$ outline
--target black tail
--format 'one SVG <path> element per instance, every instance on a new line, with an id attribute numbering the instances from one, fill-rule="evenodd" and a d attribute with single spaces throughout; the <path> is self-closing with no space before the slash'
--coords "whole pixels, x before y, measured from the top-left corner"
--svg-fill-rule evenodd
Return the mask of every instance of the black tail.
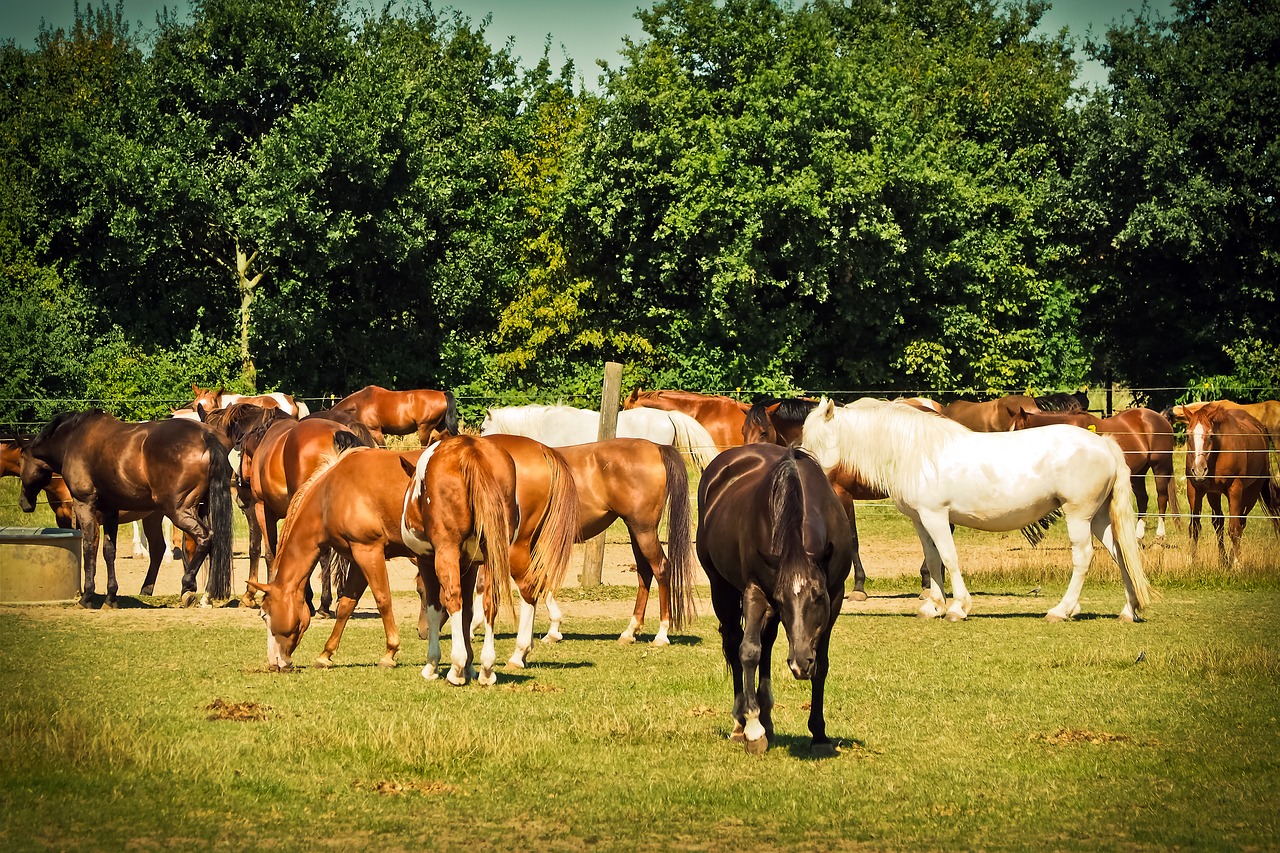
<path id="1" fill-rule="evenodd" d="M 375 443 L 371 434 L 366 427 L 362 436 L 355 431 L 339 430 L 333 434 L 333 446 L 336 453 L 340 454 L 348 450 L 360 447 L 374 447 Z"/>
<path id="2" fill-rule="evenodd" d="M 679 632 L 697 616 L 693 592 L 694 576 L 696 567 L 690 533 L 691 521 L 688 474 L 682 454 L 670 445 L 659 445 L 666 475 L 668 522 L 667 570 L 671 597 L 671 628 Z"/>
<path id="3" fill-rule="evenodd" d="M 232 470 L 227 454 L 217 435 L 210 431 L 206 435 L 205 439 L 210 458 L 206 502 L 211 538 L 206 592 L 212 600 L 227 599 L 231 597 L 232 577 L 232 519 L 233 507 L 231 490 Z"/>
<path id="4" fill-rule="evenodd" d="M 445 390 L 444 393 L 446 400 L 446 410 L 444 424 L 446 431 L 452 435 L 458 435 L 459 425 L 457 410 L 455 397 L 451 391 Z"/>

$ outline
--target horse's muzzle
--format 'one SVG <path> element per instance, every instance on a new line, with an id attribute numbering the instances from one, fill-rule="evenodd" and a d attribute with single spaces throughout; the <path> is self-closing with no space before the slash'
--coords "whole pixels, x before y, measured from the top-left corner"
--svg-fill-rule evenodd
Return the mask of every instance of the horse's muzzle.
<path id="1" fill-rule="evenodd" d="M 22 511 L 26 513 L 34 512 L 35 508 L 35 502 L 29 498 L 25 493 L 20 493 L 19 500 L 19 505 Z"/>
<path id="2" fill-rule="evenodd" d="M 789 658 L 788 665 L 794 677 L 798 680 L 810 680 L 813 676 L 816 665 L 816 661 L 812 658 L 801 660 Z"/>

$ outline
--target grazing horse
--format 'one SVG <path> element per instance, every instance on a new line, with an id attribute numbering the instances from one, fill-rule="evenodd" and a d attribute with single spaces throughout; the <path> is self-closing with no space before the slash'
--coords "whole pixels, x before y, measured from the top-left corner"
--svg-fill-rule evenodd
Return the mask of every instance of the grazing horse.
<path id="1" fill-rule="evenodd" d="M 643 391 L 637 388 L 621 402 L 624 410 L 646 407 L 661 410 L 683 412 L 698 421 L 711 436 L 718 451 L 743 444 L 742 432 L 746 413 L 750 407 L 742 402 L 729 397 L 674 390 Z"/>
<path id="2" fill-rule="evenodd" d="M 719 621 L 723 653 L 734 680 L 733 730 L 730 739 L 744 743 L 747 753 L 763 753 L 774 733 L 772 723 L 771 654 L 780 624 L 787 631 L 788 665 L 795 678 L 811 680 L 809 726 L 814 754 L 835 755 L 835 750 L 826 734 L 823 703 L 829 660 L 830 633 L 840 612 L 844 582 L 851 568 L 853 548 L 844 512 L 821 468 L 802 450 L 758 443 L 725 451 L 706 469 L 700 483 L 697 553 L 710 582 L 712 603 Z"/>
<path id="3" fill-rule="evenodd" d="M 575 483 L 579 506 L 577 525 L 577 540 L 586 541 L 601 533 L 620 517 L 626 525 L 636 563 L 638 590 L 632 618 L 618 640 L 623 643 L 633 643 L 644 622 L 651 582 L 657 580 L 660 620 L 653 646 L 669 645 L 668 630 L 681 630 L 695 613 L 692 592 L 694 566 L 690 530 L 690 510 L 688 476 L 683 458 L 674 448 L 641 439 L 622 438 L 559 448 Z M 496 434 L 486 437 L 510 452 L 517 461 L 518 481 L 521 457 L 518 443 L 531 441 L 521 437 Z M 669 507 L 669 548 L 664 552 L 657 531 L 665 507 Z M 553 624 L 559 620 L 550 597 L 547 608 L 552 611 Z"/>
<path id="4" fill-rule="evenodd" d="M 1189 526 L 1190 550 L 1193 560 L 1198 545 L 1202 499 L 1207 496 L 1218 541 L 1220 561 L 1228 562 L 1223 536 L 1222 496 L 1227 496 L 1229 511 L 1229 533 L 1232 545 L 1230 560 L 1235 563 L 1239 559 L 1241 539 L 1248 515 L 1261 495 L 1276 531 L 1280 532 L 1280 487 L 1271 477 L 1265 427 L 1245 411 L 1222 405 L 1206 405 L 1189 413 L 1187 427 L 1186 481 L 1191 518 Z"/>
<path id="5" fill-rule="evenodd" d="M 193 383 L 191 388 L 195 399 L 182 410 L 174 410 L 174 417 L 179 416 L 179 412 L 198 411 L 202 406 L 205 411 L 227 408 L 237 403 L 246 403 L 268 408 L 277 408 L 290 417 L 297 419 L 308 416 L 310 412 L 305 403 L 296 401 L 293 396 L 277 392 L 260 395 L 244 395 L 226 392 L 224 388 L 201 388 Z M 181 416 L 191 417 L 185 414 Z"/>
<path id="6" fill-rule="evenodd" d="M 1037 413 L 1041 411 L 1034 398 L 1024 395 L 1008 395 L 997 399 L 979 403 L 965 400 L 958 400 L 944 406 L 941 413 L 946 417 L 962 425 L 975 432 L 1004 432 L 1009 430 L 1013 419 L 1019 410 Z"/>
<path id="7" fill-rule="evenodd" d="M 401 539 L 401 521 L 410 480 L 405 465 L 411 472 L 423 450 L 402 453 L 364 447 L 352 433 L 335 432 L 329 454 L 297 492 L 280 537 L 274 575 L 267 585 L 250 580 L 249 588 L 262 594 L 261 611 L 268 633 L 268 665 L 280 669 L 290 667 L 300 639 L 310 625 L 311 615 L 305 596 L 308 581 L 323 550 L 332 549 L 352 561 L 359 571 L 348 571 L 332 633 L 315 665 L 330 668 L 343 630 L 365 588 L 371 588 L 386 634 L 386 650 L 378 665 L 394 667 L 400 644 L 386 568 L 386 558 L 415 556 Z"/>
<path id="8" fill-rule="evenodd" d="M 1015 430 L 1064 423 L 1090 430 L 1113 439 L 1122 449 L 1131 474 L 1131 486 L 1136 498 L 1139 511 L 1136 532 L 1137 539 L 1143 540 L 1145 532 L 1145 518 L 1149 509 L 1145 475 L 1150 470 L 1154 475 L 1158 510 L 1156 538 L 1163 539 L 1165 535 L 1164 517 L 1171 512 L 1173 519 L 1178 520 L 1179 508 L 1173 460 L 1174 436 L 1172 424 L 1159 413 L 1147 408 L 1135 408 L 1120 412 L 1108 418 L 1099 418 L 1086 412 L 1030 412 L 1020 409 L 1013 419 L 1010 429 Z"/>
<path id="9" fill-rule="evenodd" d="M 951 621 L 967 618 L 972 600 L 964 584 L 950 527 L 952 523 L 983 530 L 1004 531 L 1022 528 L 1061 508 L 1072 544 L 1073 575 L 1063 600 L 1046 615 L 1050 621 L 1068 620 L 1079 612 L 1079 594 L 1093 555 L 1092 531 L 1119 566 L 1127 594 L 1120 619 L 1132 622 L 1150 598 L 1136 535 L 1128 466 L 1117 443 L 1073 426 L 1053 425 L 1017 432 L 975 433 L 952 421 L 898 405 L 865 397 L 842 408 L 824 399 L 804 422 L 803 445 L 826 470 L 845 468 L 873 487 L 887 493 L 912 521 L 921 540 L 930 573 L 930 594 L 919 610 L 920 617 L 943 616 L 945 604 L 940 568 L 951 576 L 954 601 L 944 614 Z"/>
<path id="10" fill-rule="evenodd" d="M 566 406 L 528 405 L 489 409 L 481 427 L 481 435 L 504 434 L 523 435 L 551 447 L 562 447 L 596 441 L 599 436 L 599 412 Z M 671 445 L 694 461 L 701 470 L 716 456 L 716 446 L 710 434 L 697 420 L 682 412 L 639 408 L 619 411 L 616 437 L 641 438 L 660 444 Z"/>
<path id="11" fill-rule="evenodd" d="M 122 422 L 100 410 L 58 414 L 29 444 L 23 459 L 21 509 L 33 512 L 36 493 L 48 485 L 54 474 L 61 474 L 73 499 L 77 523 L 84 534 L 84 583 L 79 604 L 87 608 L 95 592 L 96 557 L 100 527 L 107 533 L 103 553 L 108 572 L 106 607 L 116 607 L 115 543 L 122 512 L 162 513 L 192 539 L 192 552 L 184 554 L 183 605 L 195 600 L 196 574 L 207 555 L 210 559 L 206 596 L 218 599 L 229 597 L 231 580 L 231 469 L 222 437 L 200 423 L 178 419 L 135 424 Z M 152 567 L 163 551 L 157 547 Z"/>
<path id="12" fill-rule="evenodd" d="M 379 445 L 386 445 L 385 435 L 406 435 L 415 432 L 424 448 L 431 440 L 434 432 L 438 430 L 454 435 L 458 434 L 458 419 L 455 399 L 452 392 L 429 389 L 394 391 L 373 384 L 347 396 L 332 407 L 331 412 L 353 416 L 370 429 Z"/>
<path id="13" fill-rule="evenodd" d="M 1087 412 L 1089 408 L 1089 402 L 1087 390 L 1077 392 L 1057 392 L 1034 397 L 1034 401 L 1037 407 L 1043 412 Z"/>

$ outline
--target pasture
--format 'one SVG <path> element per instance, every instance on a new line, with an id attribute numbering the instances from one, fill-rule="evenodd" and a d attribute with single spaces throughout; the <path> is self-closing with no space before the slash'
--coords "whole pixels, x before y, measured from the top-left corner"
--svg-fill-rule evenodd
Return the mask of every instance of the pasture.
<path id="1" fill-rule="evenodd" d="M 125 608 L 109 613 L 55 605 L 2 607 L 0 844 L 5 850 L 230 848 L 309 849 L 525 848 L 554 850 L 1062 849 L 1273 848 L 1280 825 L 1273 804 L 1280 789 L 1280 647 L 1280 592 L 1274 538 L 1264 518 L 1251 518 L 1241 567 L 1221 569 L 1210 541 L 1189 561 L 1184 527 L 1143 553 L 1159 597 L 1142 625 L 1119 624 L 1123 595 L 1114 566 L 1098 555 L 1084 589 L 1080 619 L 1049 625 L 1041 617 L 1066 589 L 1069 555 L 1060 524 L 1035 550 L 1014 534 L 956 533 L 975 605 L 966 624 L 916 620 L 919 544 L 900 515 L 871 506 L 859 516 L 870 600 L 846 604 L 833 632 L 825 716 L 841 754 L 823 761 L 808 756 L 807 684 L 791 680 L 782 654 L 774 660 L 777 740 L 760 758 L 727 741 L 732 690 L 703 583 L 699 620 L 666 648 L 616 643 L 635 593 L 622 531 L 612 530 L 603 588 L 563 590 L 565 643 L 536 647 L 528 670 L 499 670 L 498 686 L 454 688 L 420 678 L 426 647 L 412 631 L 417 604 L 404 565 L 393 567 L 396 613 L 406 635 L 397 669 L 375 667 L 383 647 L 381 624 L 367 600 L 351 623 L 332 671 L 308 666 L 328 634 L 329 622 L 315 621 L 298 649 L 299 670 L 276 674 L 265 667 L 265 632 L 256 611 L 239 608 L 176 610 L 177 567 L 166 562 L 156 598 L 138 598 L 132 559 L 121 559 Z M 499 660 L 513 647 L 513 622 L 500 619 Z"/>

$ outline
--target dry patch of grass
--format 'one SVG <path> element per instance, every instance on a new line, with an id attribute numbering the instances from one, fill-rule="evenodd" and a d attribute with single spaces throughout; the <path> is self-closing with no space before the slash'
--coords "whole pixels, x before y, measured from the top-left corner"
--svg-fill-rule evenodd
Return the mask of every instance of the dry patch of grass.
<path id="1" fill-rule="evenodd" d="M 228 702 L 220 698 L 216 698 L 204 708 L 208 713 L 207 718 L 212 721 L 227 720 L 241 722 L 253 722 L 266 720 L 272 711 L 269 707 L 251 701 L 243 702 Z"/>
<path id="2" fill-rule="evenodd" d="M 1096 745 L 1101 744 L 1120 743 L 1131 742 L 1130 736 L 1105 732 L 1097 732 L 1083 729 L 1065 728 L 1060 728 L 1052 734 L 1048 735 L 1040 734 L 1033 739 L 1057 746 L 1067 746 L 1087 743 Z"/>

